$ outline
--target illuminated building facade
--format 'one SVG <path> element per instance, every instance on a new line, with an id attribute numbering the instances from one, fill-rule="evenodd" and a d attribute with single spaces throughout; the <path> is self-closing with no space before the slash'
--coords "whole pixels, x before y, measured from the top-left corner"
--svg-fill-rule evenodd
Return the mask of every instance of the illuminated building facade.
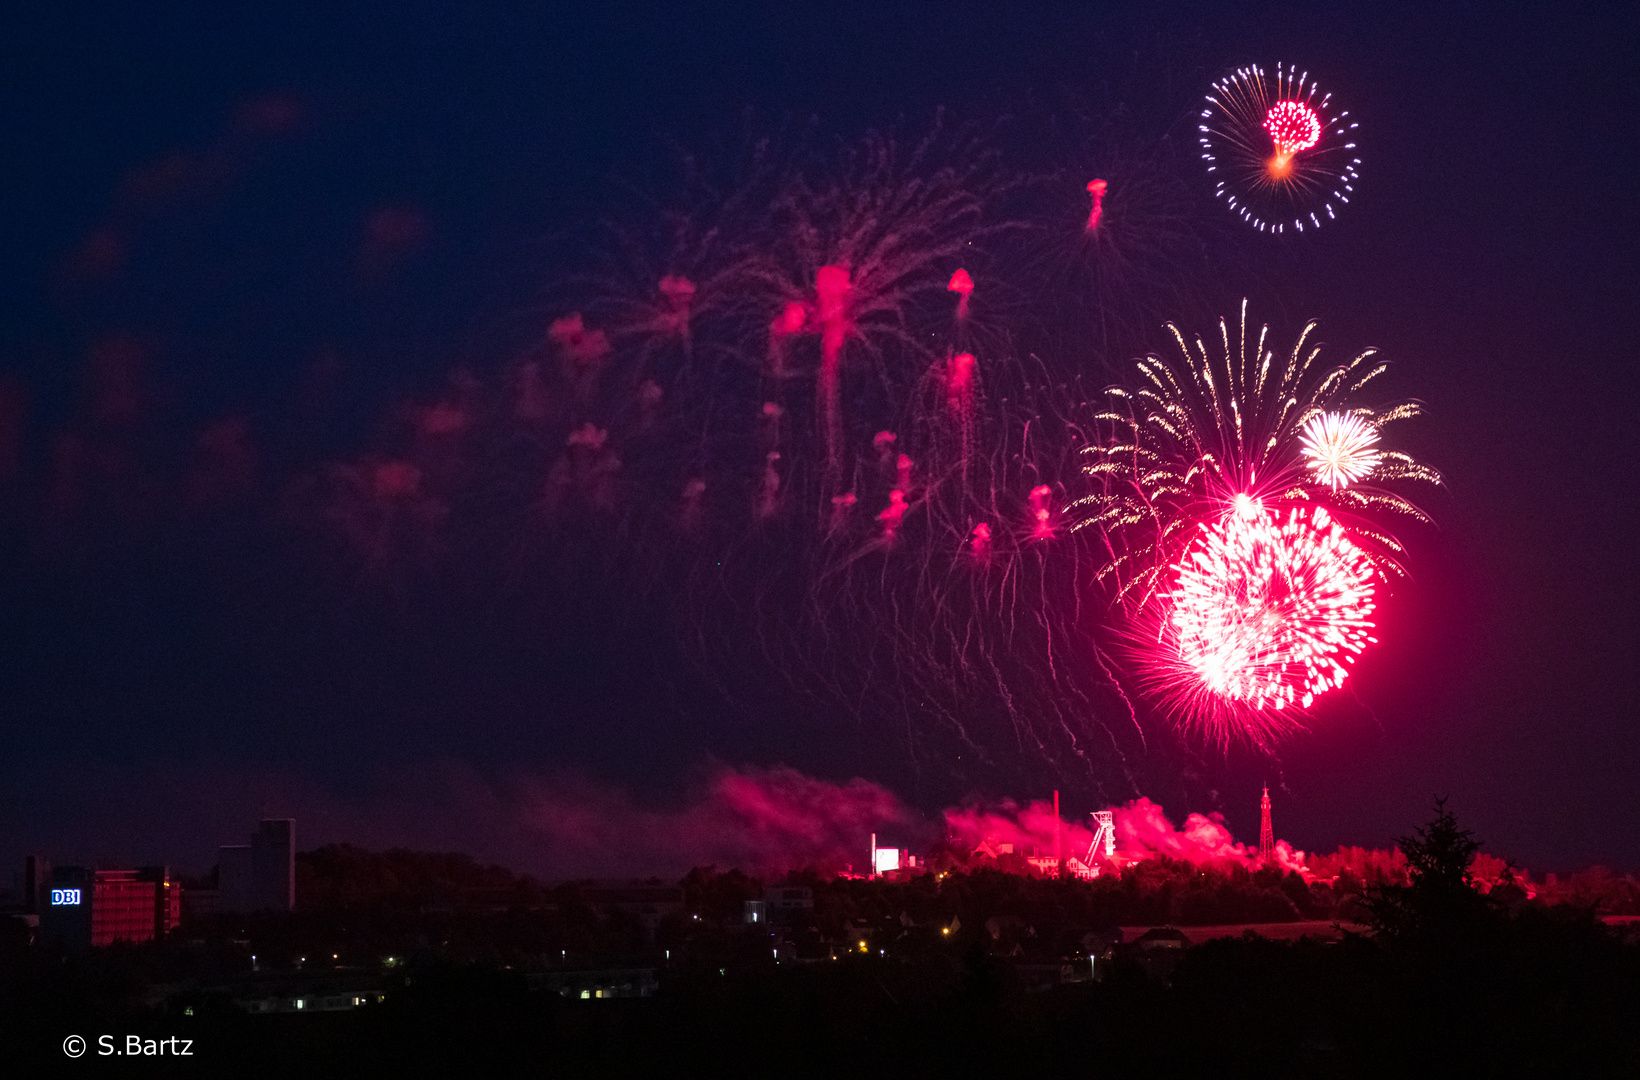
<path id="1" fill-rule="evenodd" d="M 180 924 L 182 888 L 165 866 L 133 869 L 92 870 L 75 866 L 56 867 L 48 882 L 41 885 L 39 903 L 42 935 L 49 941 L 70 946 L 105 946 L 121 941 L 140 942 L 163 938 Z"/>

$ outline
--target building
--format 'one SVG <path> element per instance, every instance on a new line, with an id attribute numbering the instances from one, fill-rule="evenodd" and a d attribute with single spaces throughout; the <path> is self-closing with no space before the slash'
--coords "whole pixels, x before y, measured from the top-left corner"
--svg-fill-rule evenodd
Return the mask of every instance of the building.
<path id="1" fill-rule="evenodd" d="M 970 858 L 986 858 L 997 859 L 1006 854 L 1013 854 L 1015 850 L 1013 843 L 998 842 L 994 838 L 987 836 L 976 846 L 970 851 Z"/>
<path id="2" fill-rule="evenodd" d="M 136 870 L 104 870 L 94 872 L 91 943 L 95 946 L 110 944 L 116 941 L 142 941 L 162 938 L 179 924 L 182 889 L 165 867 L 152 867 Z"/>
<path id="3" fill-rule="evenodd" d="M 163 938 L 180 924 L 182 888 L 166 867 L 96 870 L 75 866 L 56 867 L 40 890 L 41 936 L 49 942 L 74 947 L 110 945 L 118 941 L 140 942 Z"/>
<path id="4" fill-rule="evenodd" d="M 1032 854 L 1026 857 L 1026 863 L 1043 876 L 1054 877 L 1059 876 L 1061 861 L 1057 856 Z"/>
<path id="5" fill-rule="evenodd" d="M 289 911 L 295 908 L 294 819 L 263 819 L 248 845 L 223 846 L 219 852 L 217 909 L 224 912 L 241 913 L 264 911 Z"/>
<path id="6" fill-rule="evenodd" d="M 385 995 L 385 983 L 379 975 L 354 972 L 350 973 L 318 973 L 311 975 L 254 975 L 224 987 L 212 988 L 216 994 L 228 996 L 239 1010 L 254 1016 L 281 1013 L 325 1013 L 346 1012 L 380 1002 Z"/>
<path id="7" fill-rule="evenodd" d="M 877 847 L 877 835 L 873 833 L 870 840 L 870 858 L 868 864 L 868 876 L 878 876 L 901 870 L 912 871 L 920 869 L 926 872 L 926 860 L 919 860 L 906 849 Z"/>

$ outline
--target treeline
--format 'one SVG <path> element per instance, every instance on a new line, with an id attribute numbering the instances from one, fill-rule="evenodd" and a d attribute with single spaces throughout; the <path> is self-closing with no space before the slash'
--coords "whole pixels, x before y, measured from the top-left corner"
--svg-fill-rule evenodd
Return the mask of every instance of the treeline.
<path id="1" fill-rule="evenodd" d="M 934 873 L 864 880 L 839 877 L 816 868 L 767 878 L 702 866 L 679 881 L 651 878 L 646 885 L 681 885 L 687 915 L 735 921 L 769 884 L 801 884 L 814 890 L 816 920 L 834 929 L 844 921 L 906 914 L 920 921 L 984 918 L 1006 908 L 1012 914 L 1059 912 L 1064 918 L 1088 925 L 1204 925 L 1324 919 L 1357 920 L 1362 914 L 1358 899 L 1373 887 L 1408 884 L 1410 867 L 1402 850 L 1341 847 L 1335 854 L 1310 857 L 1311 880 L 1271 867 L 1252 869 L 1231 861 L 1196 862 L 1157 856 L 1090 882 L 1049 880 L 1031 868 L 1021 855 L 970 859 L 940 852 L 932 862 Z M 347 844 L 332 844 L 297 855 L 297 892 L 302 910 L 431 912 L 514 907 L 568 911 L 584 905 L 590 882 L 552 884 L 460 854 L 419 852 L 402 849 L 373 852 Z M 1477 851 L 1468 866 L 1472 886 L 1507 903 L 1565 904 L 1601 915 L 1640 915 L 1640 880 L 1599 867 L 1560 877 L 1531 878 L 1499 858 Z"/>

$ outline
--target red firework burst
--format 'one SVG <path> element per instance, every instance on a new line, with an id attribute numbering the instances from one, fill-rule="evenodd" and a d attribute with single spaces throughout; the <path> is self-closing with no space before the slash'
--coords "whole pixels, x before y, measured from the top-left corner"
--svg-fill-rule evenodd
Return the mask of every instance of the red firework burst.
<path id="1" fill-rule="evenodd" d="M 1234 510 L 1213 524 L 1204 524 L 1175 567 L 1173 590 L 1158 597 L 1162 619 L 1160 649 L 1151 673 L 1168 697 L 1224 741 L 1235 734 L 1260 743 L 1294 723 L 1281 713 L 1310 706 L 1317 695 L 1342 685 L 1356 656 L 1370 643 L 1376 574 L 1370 560 L 1323 507 L 1294 507 L 1281 519 L 1247 495 L 1237 496 Z"/>
<path id="2" fill-rule="evenodd" d="M 1321 121 L 1316 111 L 1302 102 L 1291 100 L 1283 100 L 1272 106 L 1266 114 L 1264 126 L 1274 142 L 1278 160 L 1289 160 L 1294 153 L 1312 148 L 1319 142 L 1322 129 Z"/>

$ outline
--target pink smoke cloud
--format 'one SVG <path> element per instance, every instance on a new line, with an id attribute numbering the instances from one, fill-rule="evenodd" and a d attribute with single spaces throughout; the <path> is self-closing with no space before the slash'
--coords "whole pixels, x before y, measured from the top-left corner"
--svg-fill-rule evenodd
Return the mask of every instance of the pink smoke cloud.
<path id="1" fill-rule="evenodd" d="M 1182 829 L 1175 829 L 1159 805 L 1142 797 L 1116 810 L 1115 823 L 1118 851 L 1139 858 L 1158 855 L 1194 862 L 1229 861 L 1252 869 L 1260 865 L 1257 851 L 1235 841 L 1220 815 L 1189 814 Z M 1274 851 L 1274 862 L 1282 868 L 1308 876 L 1304 852 L 1293 849 L 1286 841 L 1277 841 Z"/>
<path id="2" fill-rule="evenodd" d="M 679 811 L 651 811 L 634 806 L 624 793 L 589 787 L 535 792 L 522 807 L 524 829 L 540 841 L 543 856 L 558 866 L 617 865 L 631 873 L 652 873 L 658 865 L 679 869 L 708 864 L 766 874 L 808 866 L 837 870 L 865 865 L 870 833 L 900 839 L 923 833 L 927 827 L 883 787 L 859 778 L 840 784 L 813 778 L 783 767 L 770 770 L 718 771 L 698 798 Z"/>
<path id="3" fill-rule="evenodd" d="M 1021 808 L 1008 801 L 995 809 L 968 807 L 947 810 L 944 815 L 951 841 L 960 846 L 976 847 L 988 841 L 994 845 L 1011 845 L 1016 853 L 1028 855 L 1032 853 L 1051 854 L 1055 843 L 1054 814 L 1051 803 L 1037 801 Z M 1062 853 L 1079 857 L 1087 851 L 1093 837 L 1092 830 L 1075 822 L 1060 821 L 1058 840 Z"/>
<path id="4" fill-rule="evenodd" d="M 1132 862 L 1160 855 L 1191 862 L 1227 862 L 1253 869 L 1261 865 L 1256 850 L 1235 841 L 1220 815 L 1188 814 L 1182 828 L 1175 828 L 1160 805 L 1142 797 L 1113 810 L 1118 860 Z M 1017 854 L 1052 854 L 1055 842 L 1055 816 L 1051 804 L 1039 800 L 1021 808 L 1007 802 L 995 810 L 970 807 L 945 811 L 945 820 L 954 843 L 976 847 L 985 842 L 1011 845 Z M 1067 856 L 1082 857 L 1092 843 L 1093 831 L 1086 823 L 1059 821 L 1058 848 Z M 1310 878 L 1304 853 L 1281 841 L 1275 845 L 1274 864 Z"/>

